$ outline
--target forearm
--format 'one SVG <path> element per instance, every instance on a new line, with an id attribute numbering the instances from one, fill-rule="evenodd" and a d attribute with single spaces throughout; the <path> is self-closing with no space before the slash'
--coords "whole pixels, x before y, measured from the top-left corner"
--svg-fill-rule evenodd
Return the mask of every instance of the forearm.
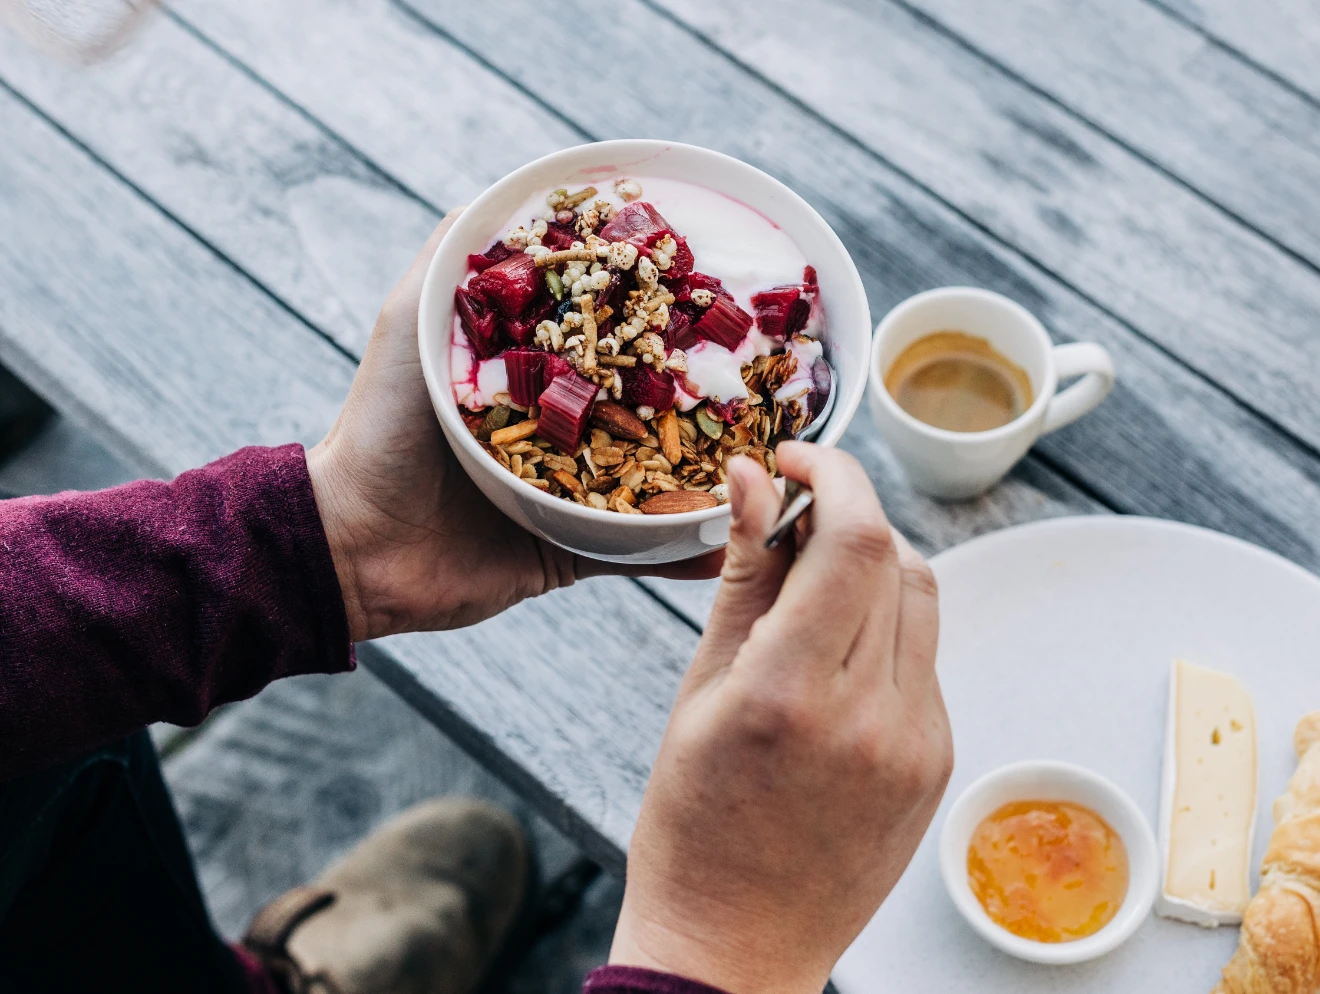
<path id="1" fill-rule="evenodd" d="M 0 780 L 74 754 L 158 720 L 194 725 L 218 704 L 251 696 L 272 680 L 295 673 L 350 669 L 352 654 L 337 578 L 299 445 L 275 449 L 246 449 L 168 483 L 145 481 L 102 492 L 21 499 L 0 503 Z"/>

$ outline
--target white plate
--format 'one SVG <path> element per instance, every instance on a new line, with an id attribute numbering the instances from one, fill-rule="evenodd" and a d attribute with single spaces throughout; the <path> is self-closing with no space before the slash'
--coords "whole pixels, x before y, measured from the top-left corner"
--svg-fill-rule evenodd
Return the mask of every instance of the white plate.
<path id="1" fill-rule="evenodd" d="M 1260 786 L 1254 867 L 1258 866 L 1272 829 L 1271 807 L 1296 765 L 1290 741 L 1297 718 L 1320 706 L 1320 579 L 1275 554 L 1214 532 L 1170 522 L 1124 517 L 1056 519 L 990 534 L 940 555 L 932 563 L 940 583 L 942 619 L 938 667 L 955 737 L 956 766 L 944 803 L 913 862 L 889 898 L 837 966 L 833 978 L 843 994 L 974 991 L 978 994 L 1049 992 L 1157 994 L 1210 991 L 1237 943 L 1237 928 L 1205 930 L 1152 917 L 1119 949 L 1100 959 L 1074 966 L 1046 967 L 1014 960 L 980 939 L 956 912 L 939 877 L 937 842 L 946 809 L 968 784 L 990 769 L 1022 759 L 1055 758 L 1083 764 L 1120 784 L 1156 825 L 1169 665 L 1176 656 L 1238 676 L 1254 696 L 1259 736 Z"/>

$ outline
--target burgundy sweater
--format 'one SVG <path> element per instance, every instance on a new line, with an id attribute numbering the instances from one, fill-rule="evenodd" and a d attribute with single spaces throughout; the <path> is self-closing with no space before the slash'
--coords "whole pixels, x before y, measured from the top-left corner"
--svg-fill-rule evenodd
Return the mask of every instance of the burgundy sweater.
<path id="1" fill-rule="evenodd" d="M 335 570 L 300 445 L 270 449 L 250 447 L 168 483 L 143 481 L 96 493 L 74 493 L 0 501 L 0 782 L 77 755 L 157 721 L 195 726 L 218 704 L 250 697 L 274 680 L 288 675 L 351 670 L 355 661 Z M 694 981 L 632 968 L 601 967 L 586 978 L 586 994 L 720 994 Z M 267 987 L 253 975 L 254 992 Z"/>

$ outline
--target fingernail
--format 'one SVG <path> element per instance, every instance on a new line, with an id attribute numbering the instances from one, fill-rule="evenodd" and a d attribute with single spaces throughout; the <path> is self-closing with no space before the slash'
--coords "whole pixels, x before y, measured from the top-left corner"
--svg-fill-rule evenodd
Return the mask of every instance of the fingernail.
<path id="1" fill-rule="evenodd" d="M 730 490 L 731 519 L 733 524 L 738 524 L 742 516 L 745 499 L 745 486 L 741 475 L 735 468 L 729 468 L 728 479 Z"/>

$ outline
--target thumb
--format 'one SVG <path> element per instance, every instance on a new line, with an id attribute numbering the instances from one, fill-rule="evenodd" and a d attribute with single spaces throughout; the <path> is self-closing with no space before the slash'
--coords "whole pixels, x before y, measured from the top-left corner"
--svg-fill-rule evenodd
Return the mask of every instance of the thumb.
<path id="1" fill-rule="evenodd" d="M 699 684 L 730 663 L 747 637 L 753 624 L 774 604 L 794 556 L 793 542 L 787 540 L 774 549 L 765 549 L 765 542 L 780 512 L 781 497 L 765 470 L 750 458 L 737 456 L 727 464 L 732 519 L 719 590 L 695 660 L 689 674 L 689 681 Z"/>

